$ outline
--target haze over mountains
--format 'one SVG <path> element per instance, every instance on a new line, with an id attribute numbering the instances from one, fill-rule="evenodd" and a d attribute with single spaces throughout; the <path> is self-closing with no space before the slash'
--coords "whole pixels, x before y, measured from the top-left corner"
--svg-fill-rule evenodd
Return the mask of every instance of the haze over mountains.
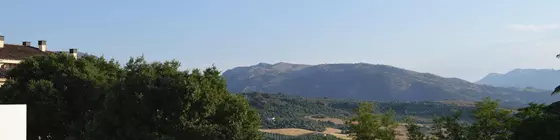
<path id="1" fill-rule="evenodd" d="M 362 63 L 348 64 L 328 64 L 312 65 L 281 63 L 274 64 L 260 63 L 256 65 L 244 67 L 237 67 L 226 71 L 222 74 L 227 80 L 228 90 L 235 93 L 246 92 L 256 92 L 275 93 L 279 92 L 307 97 L 323 97 L 347 99 L 387 101 L 415 101 L 438 100 L 466 100 L 470 101 L 479 100 L 485 97 L 490 97 L 512 102 L 534 102 L 549 103 L 560 99 L 555 96 L 550 96 L 550 91 L 546 90 L 524 90 L 516 88 L 509 88 L 480 85 L 456 78 L 446 78 L 428 73 L 421 73 L 403 69 L 387 65 L 378 65 Z"/>
<path id="2" fill-rule="evenodd" d="M 475 83 L 480 84 L 490 85 L 494 86 L 507 87 L 526 88 L 529 87 L 540 89 L 550 90 L 553 89 L 560 84 L 560 70 L 548 69 L 515 69 L 504 74 L 492 73 L 489 74 L 480 80 Z"/>

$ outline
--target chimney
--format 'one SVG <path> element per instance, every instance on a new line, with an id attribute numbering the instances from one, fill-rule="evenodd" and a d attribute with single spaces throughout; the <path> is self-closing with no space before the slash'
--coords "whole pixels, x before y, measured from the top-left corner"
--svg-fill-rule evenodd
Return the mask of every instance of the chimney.
<path id="1" fill-rule="evenodd" d="M 78 53 L 76 48 L 71 48 L 73 49 L 69 49 L 69 54 L 72 55 L 76 60 L 78 57 Z"/>
<path id="2" fill-rule="evenodd" d="M 46 40 L 39 40 L 38 42 L 38 46 L 39 50 L 40 50 L 44 52 L 47 50 Z"/>
<path id="3" fill-rule="evenodd" d="M 1 36 L 0 34 L 0 48 L 3 48 L 4 46 L 4 36 Z"/>
<path id="4" fill-rule="evenodd" d="M 23 40 L 22 45 L 27 47 L 31 46 L 31 42 L 27 41 L 24 41 Z"/>

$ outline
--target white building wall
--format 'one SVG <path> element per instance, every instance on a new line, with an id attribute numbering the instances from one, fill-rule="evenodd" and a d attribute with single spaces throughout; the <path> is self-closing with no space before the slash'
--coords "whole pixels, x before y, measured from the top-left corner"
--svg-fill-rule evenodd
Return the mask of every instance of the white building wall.
<path id="1" fill-rule="evenodd" d="M 4 59 L 0 59 L 0 67 L 4 66 L 6 64 L 18 64 L 22 61 L 20 60 L 14 60 Z M 5 78 L 0 78 L 0 86 L 1 86 L 5 83 L 7 79 Z"/>

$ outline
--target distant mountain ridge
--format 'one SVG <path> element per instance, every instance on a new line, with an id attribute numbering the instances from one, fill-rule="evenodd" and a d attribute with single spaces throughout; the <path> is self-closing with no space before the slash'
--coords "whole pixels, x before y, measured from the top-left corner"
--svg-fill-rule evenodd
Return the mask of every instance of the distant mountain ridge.
<path id="1" fill-rule="evenodd" d="M 80 58 L 86 56 L 95 56 L 87 53 L 79 52 L 77 54 L 78 58 Z M 67 51 L 57 51 L 55 52 L 66 53 L 70 53 Z"/>
<path id="2" fill-rule="evenodd" d="M 560 84 L 560 70 L 548 69 L 515 69 L 504 74 L 492 73 L 489 74 L 480 80 L 475 83 L 480 84 L 495 86 L 503 87 L 530 88 L 534 88 L 548 90 L 554 89 L 558 85 Z"/>
<path id="3" fill-rule="evenodd" d="M 326 64 L 315 65 L 295 64 L 286 63 L 285 62 L 273 64 L 261 63 L 252 66 L 238 67 L 225 71 L 223 75 L 227 81 L 229 91 L 237 93 L 242 92 L 256 92 L 275 93 L 279 92 L 307 97 L 323 97 L 347 99 L 387 101 L 411 101 L 444 100 L 450 99 L 461 100 L 479 100 L 488 96 L 506 101 L 531 102 L 550 102 L 560 100 L 557 96 L 551 97 L 548 91 L 532 91 L 522 90 L 515 88 L 505 88 L 473 84 L 473 83 L 457 78 L 446 78 L 428 73 L 421 73 L 403 69 L 387 65 L 360 63 Z"/>

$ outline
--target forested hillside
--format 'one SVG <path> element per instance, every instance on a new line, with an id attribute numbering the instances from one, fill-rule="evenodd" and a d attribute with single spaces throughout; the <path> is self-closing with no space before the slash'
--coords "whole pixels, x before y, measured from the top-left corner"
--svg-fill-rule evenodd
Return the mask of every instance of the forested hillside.
<path id="1" fill-rule="evenodd" d="M 244 95 L 248 101 L 249 105 L 257 109 L 263 120 L 263 128 L 299 128 L 317 131 L 324 131 L 326 127 L 341 128 L 345 127 L 338 122 L 325 122 L 308 119 L 311 117 L 322 118 L 334 118 L 346 120 L 355 115 L 354 110 L 359 106 L 360 100 L 347 100 L 323 98 L 308 98 L 286 94 L 245 93 Z M 461 106 L 439 102 L 423 101 L 415 102 L 376 102 L 375 105 L 377 113 L 385 112 L 392 109 L 397 114 L 397 118 L 401 119 L 407 116 L 411 116 L 417 119 L 419 123 L 431 123 L 434 116 L 444 116 L 454 114 L 454 111 L 461 111 L 467 113 L 474 108 L 471 106 Z M 469 121 L 466 114 L 462 119 Z M 275 118 L 274 122 L 271 118 Z"/>

